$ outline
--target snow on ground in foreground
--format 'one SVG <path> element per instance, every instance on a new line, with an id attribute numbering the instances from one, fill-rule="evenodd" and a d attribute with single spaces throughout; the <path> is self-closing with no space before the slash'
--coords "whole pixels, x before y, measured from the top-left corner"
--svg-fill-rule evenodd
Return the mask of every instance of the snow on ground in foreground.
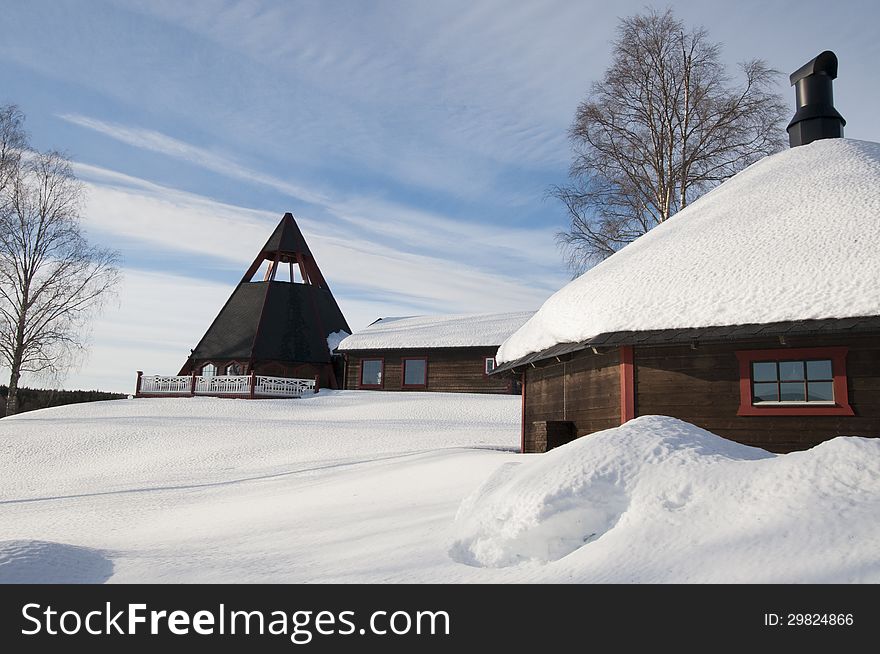
<path id="1" fill-rule="evenodd" d="M 519 397 L 508 396 L 326 391 L 302 400 L 247 401 L 195 398 L 118 401 L 58 407 L 0 421 L 0 581 L 177 582 L 423 582 L 880 581 L 880 441 L 841 437 L 806 452 L 779 456 L 734 444 L 670 418 L 647 417 L 583 439 L 545 455 L 519 455 Z"/>
<path id="2" fill-rule="evenodd" d="M 504 465 L 462 504 L 456 520 L 458 535 L 450 550 L 452 557 L 471 566 L 509 567 L 526 561 L 559 561 L 578 578 L 621 581 L 880 581 L 880 439 L 836 438 L 805 452 L 776 456 L 760 449 L 739 445 L 672 417 L 647 416 L 576 441 L 527 463 Z"/>

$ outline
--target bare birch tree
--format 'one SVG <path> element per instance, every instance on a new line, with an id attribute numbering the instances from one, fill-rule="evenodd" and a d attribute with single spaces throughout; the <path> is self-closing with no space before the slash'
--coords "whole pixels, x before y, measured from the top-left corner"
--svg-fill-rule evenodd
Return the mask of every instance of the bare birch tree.
<path id="1" fill-rule="evenodd" d="M 741 64 L 742 81 L 734 84 L 720 60 L 720 45 L 710 42 L 704 28 L 687 30 L 670 10 L 660 13 L 653 10 L 621 20 L 613 47 L 613 60 L 601 81 L 593 84 L 586 99 L 579 106 L 569 134 L 574 152 L 569 184 L 553 187 L 549 193 L 564 202 L 570 221 L 570 229 L 557 235 L 573 271 L 577 273 L 605 258 L 687 206 L 695 198 L 762 157 L 781 149 L 785 142 L 783 124 L 787 109 L 773 87 L 778 73 L 758 59 Z"/>
<path id="2" fill-rule="evenodd" d="M 14 145 L 15 154 L 9 154 L 4 186 L 0 189 L 0 362 L 11 371 L 5 415 L 16 414 L 18 385 L 22 373 L 58 373 L 70 365 L 72 355 L 84 346 L 89 321 L 112 290 L 119 278 L 117 252 L 89 245 L 80 227 L 81 185 L 74 177 L 69 160 L 59 152 L 38 153 L 26 149 L 27 140 L 21 129 L 21 112 L 0 109 L 0 135 Z"/>
<path id="3" fill-rule="evenodd" d="M 27 149 L 27 135 L 23 128 L 24 115 L 16 105 L 0 106 L 0 194 L 8 187 L 15 175 L 21 159 L 21 154 Z"/>

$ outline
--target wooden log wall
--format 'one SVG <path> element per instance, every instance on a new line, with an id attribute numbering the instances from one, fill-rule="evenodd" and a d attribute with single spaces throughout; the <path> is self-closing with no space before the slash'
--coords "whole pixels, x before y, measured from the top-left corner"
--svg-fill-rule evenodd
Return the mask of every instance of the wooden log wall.
<path id="1" fill-rule="evenodd" d="M 635 348 L 636 415 L 658 414 L 674 416 L 732 440 L 778 452 L 806 449 L 838 435 L 880 436 L 880 339 L 876 336 L 825 337 L 788 338 L 785 347 L 774 339 L 719 345 L 697 345 L 696 349 L 686 346 Z M 737 350 L 817 347 L 848 346 L 847 369 L 849 400 L 856 416 L 737 416 L 740 400 Z"/>
<path id="2" fill-rule="evenodd" d="M 384 368 L 382 388 L 372 390 L 398 391 L 405 390 L 444 392 L 493 393 L 501 394 L 515 392 L 514 384 L 507 378 L 484 376 L 484 360 L 488 357 L 494 357 L 497 347 L 488 348 L 452 348 L 417 350 L 382 350 L 347 352 L 346 389 L 360 389 L 361 361 L 367 359 L 384 358 Z M 404 358 L 427 357 L 427 388 L 402 388 L 402 362 Z"/>
<path id="3" fill-rule="evenodd" d="M 620 404 L 619 351 L 615 348 L 602 354 L 595 354 L 588 350 L 578 353 L 569 361 L 541 365 L 526 370 L 526 398 L 524 416 L 524 442 L 526 452 L 542 451 L 540 442 L 546 439 L 547 426 L 541 423 L 548 421 L 571 421 L 577 437 L 620 425 Z"/>

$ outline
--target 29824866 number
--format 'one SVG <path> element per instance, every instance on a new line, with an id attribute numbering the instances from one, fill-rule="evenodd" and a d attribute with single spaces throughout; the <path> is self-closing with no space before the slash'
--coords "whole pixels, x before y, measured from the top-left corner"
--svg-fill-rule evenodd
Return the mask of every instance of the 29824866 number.
<path id="1" fill-rule="evenodd" d="M 792 626 L 850 626 L 854 623 L 853 614 L 833 614 L 821 613 L 795 614 L 791 613 L 787 615 L 787 625 Z"/>

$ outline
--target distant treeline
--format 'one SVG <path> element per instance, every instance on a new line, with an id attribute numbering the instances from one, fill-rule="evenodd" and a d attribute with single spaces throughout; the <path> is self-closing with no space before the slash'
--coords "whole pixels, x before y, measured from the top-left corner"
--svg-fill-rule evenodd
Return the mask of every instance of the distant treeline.
<path id="1" fill-rule="evenodd" d="M 19 412 L 25 412 L 50 407 L 78 403 L 126 398 L 126 394 L 96 391 L 35 389 L 18 387 Z M 6 399 L 8 387 L 0 384 L 0 417 L 5 416 Z"/>

